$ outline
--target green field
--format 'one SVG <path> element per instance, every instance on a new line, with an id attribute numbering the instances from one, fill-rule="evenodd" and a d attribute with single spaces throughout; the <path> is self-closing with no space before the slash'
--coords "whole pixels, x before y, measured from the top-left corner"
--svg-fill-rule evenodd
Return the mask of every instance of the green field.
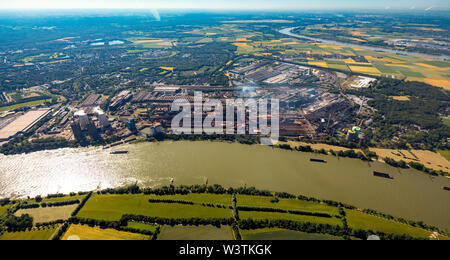
<path id="1" fill-rule="evenodd" d="M 387 233 L 402 234 L 406 234 L 418 238 L 429 238 L 431 232 L 396 222 L 378 217 L 366 214 L 352 210 L 346 210 L 347 217 L 347 221 L 350 228 L 355 229 L 360 229 L 376 231 Z"/>
<path id="2" fill-rule="evenodd" d="M 153 233 L 156 232 L 158 226 L 156 225 L 154 225 L 142 223 L 131 221 L 127 223 L 127 227 L 130 228 L 141 230 L 149 231 Z"/>
<path id="3" fill-rule="evenodd" d="M 342 240 L 341 238 L 329 235 L 317 234 L 313 234 L 301 232 L 282 229 L 274 228 L 268 228 L 264 229 L 246 230 L 241 230 L 240 232 L 242 236 L 243 240 Z"/>
<path id="4" fill-rule="evenodd" d="M 54 227 L 56 228 L 51 228 L 39 229 L 41 230 L 34 229 L 30 231 L 19 232 L 15 232 L 11 233 L 7 232 L 0 236 L 0 240 L 48 240 L 51 238 L 58 228 Z"/>
<path id="5" fill-rule="evenodd" d="M 124 232 L 111 229 L 103 229 L 99 228 L 80 225 L 71 225 L 68 229 L 64 235 L 61 240 L 148 240 L 151 238 L 148 236 L 128 232 Z"/>
<path id="6" fill-rule="evenodd" d="M 449 161 L 450 161 L 450 150 L 440 150 L 439 153 Z"/>
<path id="7" fill-rule="evenodd" d="M 270 201 L 274 198 L 270 197 L 253 196 L 241 195 L 237 195 L 237 206 L 254 206 L 261 207 L 278 208 L 288 210 L 300 210 L 304 211 L 313 212 L 327 213 L 331 215 L 338 214 L 338 208 L 330 206 L 323 204 L 293 199 L 279 199 L 279 203 L 273 203 Z"/>
<path id="8" fill-rule="evenodd" d="M 21 103 L 9 106 L 0 107 L 0 112 L 17 109 L 24 107 L 30 106 L 34 106 L 41 105 L 47 102 L 51 102 L 51 99 L 46 99 L 48 100 L 40 100 L 23 103 Z"/>
<path id="9" fill-rule="evenodd" d="M 233 240 L 232 229 L 228 226 L 223 226 L 219 228 L 212 226 L 163 226 L 157 240 Z"/>
<path id="10" fill-rule="evenodd" d="M 443 120 L 444 124 L 450 127 L 450 118 L 446 118 L 444 119 Z"/>
<path id="11" fill-rule="evenodd" d="M 42 223 L 49 222 L 57 220 L 64 219 L 64 220 L 70 218 L 72 212 L 78 207 L 78 203 L 73 205 L 64 206 L 58 207 L 35 208 L 29 209 L 22 209 L 18 210 L 14 215 L 19 216 L 23 214 L 28 214 L 33 217 L 34 224 L 35 223 Z"/>
<path id="12" fill-rule="evenodd" d="M 150 217 L 173 218 L 231 218 L 231 209 L 215 208 L 204 207 L 200 205 L 188 205 L 165 203 L 148 203 L 150 196 L 140 194 L 138 195 L 96 195 L 89 199 L 86 204 L 77 216 L 84 218 L 98 219 L 114 221 L 120 220 L 124 214 L 129 214 L 142 215 Z"/>
<path id="13" fill-rule="evenodd" d="M 5 212 L 6 214 L 7 209 L 12 205 L 7 205 L 3 206 L 0 206 L 0 216 L 2 216 Z"/>
<path id="14" fill-rule="evenodd" d="M 214 204 L 219 204 L 229 206 L 231 205 L 232 196 L 227 194 L 223 195 L 209 194 L 197 194 L 191 193 L 187 195 L 170 195 L 164 196 L 150 195 L 146 198 L 149 199 L 156 199 L 173 200 L 177 200 L 188 201 L 193 202 L 197 204 L 207 203 Z"/>
<path id="15" fill-rule="evenodd" d="M 342 225 L 342 221 L 334 217 L 333 218 L 329 218 L 310 216 L 297 215 L 293 214 L 284 213 L 270 212 L 248 211 L 239 211 L 239 215 L 240 219 L 245 220 L 245 219 L 262 220 L 268 219 L 271 220 L 288 220 L 302 222 L 307 222 L 320 224 L 341 225 Z"/>

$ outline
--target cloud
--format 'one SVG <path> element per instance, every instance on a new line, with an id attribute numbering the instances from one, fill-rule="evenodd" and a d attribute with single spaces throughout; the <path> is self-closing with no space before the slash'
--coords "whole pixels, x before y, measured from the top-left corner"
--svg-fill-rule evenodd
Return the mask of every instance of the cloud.
<path id="1" fill-rule="evenodd" d="M 433 9 L 434 7 L 435 6 L 431 6 L 427 8 L 426 7 L 425 11 L 429 11 Z"/>

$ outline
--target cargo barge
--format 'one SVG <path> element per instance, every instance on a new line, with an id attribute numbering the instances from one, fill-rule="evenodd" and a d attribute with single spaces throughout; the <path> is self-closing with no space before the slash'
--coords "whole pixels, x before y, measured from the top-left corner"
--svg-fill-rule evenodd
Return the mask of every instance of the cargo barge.
<path id="1" fill-rule="evenodd" d="M 372 176 L 379 177 L 390 179 L 395 179 L 389 174 L 383 173 L 374 171 L 373 174 L 374 175 Z"/>
<path id="2" fill-rule="evenodd" d="M 127 154 L 130 152 L 126 151 L 116 151 L 109 153 L 113 155 L 123 154 Z"/>
<path id="3" fill-rule="evenodd" d="M 313 162 L 323 163 L 327 163 L 327 161 L 325 160 L 319 159 L 315 159 L 311 158 L 310 161 Z"/>

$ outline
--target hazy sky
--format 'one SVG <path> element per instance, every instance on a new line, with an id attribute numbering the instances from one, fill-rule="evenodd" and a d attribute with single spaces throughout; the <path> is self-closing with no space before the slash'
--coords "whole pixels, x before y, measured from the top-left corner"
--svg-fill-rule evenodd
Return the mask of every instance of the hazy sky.
<path id="1" fill-rule="evenodd" d="M 0 0 L 0 9 L 75 9 L 94 8 L 98 9 L 115 8 L 127 8 L 131 9 L 138 8 L 188 8 L 211 9 L 288 9 L 292 10 L 311 9 L 357 9 L 361 8 L 368 9 L 414 9 L 419 10 L 432 9 L 437 10 L 450 9 L 450 0 L 369 0 L 273 0 Z"/>

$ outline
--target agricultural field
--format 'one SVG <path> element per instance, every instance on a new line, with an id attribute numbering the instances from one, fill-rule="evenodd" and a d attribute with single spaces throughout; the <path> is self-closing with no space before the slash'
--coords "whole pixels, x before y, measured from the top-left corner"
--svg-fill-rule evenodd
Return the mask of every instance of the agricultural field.
<path id="1" fill-rule="evenodd" d="M 307 41 L 293 41 L 289 42 L 285 39 L 273 40 L 269 42 L 263 42 L 264 52 L 279 51 L 283 54 L 331 55 L 336 54 L 350 56 L 364 56 L 367 62 L 357 62 L 351 59 L 337 60 L 334 58 L 329 58 L 325 57 L 319 60 L 314 58 L 301 59 L 295 61 L 308 65 L 339 70 L 345 72 L 351 72 L 373 76 L 393 77 L 399 79 L 405 79 L 411 81 L 418 81 L 446 89 L 450 89 L 450 81 L 448 78 L 450 71 L 450 62 L 432 60 L 432 59 L 403 56 L 394 54 L 377 52 L 364 49 L 347 47 L 338 45 L 316 43 Z"/>
<path id="2" fill-rule="evenodd" d="M 151 197 L 139 194 L 140 195 L 96 195 L 89 199 L 77 216 L 84 218 L 99 219 L 113 221 L 120 220 L 124 214 L 129 214 L 142 215 L 150 217 L 173 218 L 231 218 L 231 210 L 229 209 L 205 207 L 200 205 L 185 205 L 170 203 L 150 203 L 148 201 Z"/>
<path id="3" fill-rule="evenodd" d="M 418 238 L 430 238 L 431 232 L 418 228 L 413 227 L 375 216 L 370 215 L 362 213 L 357 211 L 351 210 L 346 210 L 346 216 L 348 223 L 349 227 L 353 229 L 361 229 L 377 231 L 386 233 L 405 234 Z"/>
<path id="4" fill-rule="evenodd" d="M 450 162 L 450 150 L 441 150 L 439 151 L 440 155 L 441 155 L 445 158 L 446 158 L 447 161 Z"/>
<path id="5" fill-rule="evenodd" d="M 233 240 L 233 236 L 231 228 L 228 226 L 221 226 L 220 228 L 212 226 L 162 226 L 161 232 L 158 236 L 158 240 Z"/>
<path id="6" fill-rule="evenodd" d="M 148 240 L 151 238 L 148 236 L 127 232 L 119 231 L 111 229 L 103 229 L 96 227 L 92 227 L 80 225 L 71 225 L 68 229 L 64 235 L 61 240 Z"/>
<path id="7" fill-rule="evenodd" d="M 227 206 L 231 206 L 231 195 L 226 194 L 222 195 L 210 194 L 200 194 L 190 193 L 186 195 L 167 195 L 163 196 L 153 195 L 148 195 L 148 199 L 158 199 L 177 200 L 188 201 L 193 202 L 197 204 L 207 203 L 214 204 L 219 204 Z"/>
<path id="8" fill-rule="evenodd" d="M 129 38 L 126 40 L 133 42 L 134 46 L 135 44 L 137 48 L 163 48 L 169 48 L 177 44 L 176 43 L 175 41 L 170 39 L 157 39 L 142 37 L 135 37 L 133 38 Z"/>
<path id="9" fill-rule="evenodd" d="M 302 222 L 307 222 L 319 224 L 326 224 L 338 226 L 342 226 L 342 221 L 334 217 L 330 218 L 311 216 L 298 215 L 294 214 L 285 213 L 271 212 L 249 211 L 239 211 L 239 215 L 240 219 L 244 220 L 248 219 L 259 220 L 263 220 L 267 219 L 272 220 L 288 220 Z"/>
<path id="10" fill-rule="evenodd" d="M 1 216 L 6 213 L 6 212 L 10 206 L 11 205 L 7 205 L 3 206 L 0 206 L 0 216 Z"/>
<path id="11" fill-rule="evenodd" d="M 264 241 L 269 240 L 342 240 L 341 238 L 329 235 L 319 234 L 313 234 L 301 232 L 282 229 L 276 228 L 265 228 L 267 229 L 243 230 L 240 231 L 243 240 L 260 240 Z"/>
<path id="12" fill-rule="evenodd" d="M 51 102 L 51 99 L 47 99 L 45 100 L 40 100 L 27 102 L 23 103 L 15 104 L 13 105 L 0 107 L 0 112 L 12 110 L 18 109 L 24 107 L 28 107 L 40 105 L 44 104 L 47 102 Z"/>
<path id="13" fill-rule="evenodd" d="M 57 207 L 36 208 L 28 209 L 22 209 L 18 210 L 15 214 L 16 216 L 20 216 L 23 214 L 28 214 L 33 217 L 34 223 L 42 223 L 49 222 L 62 219 L 64 220 L 70 218 L 71 215 L 73 211 L 77 208 L 78 204 L 74 204 L 74 205 L 63 206 Z"/>
<path id="14" fill-rule="evenodd" d="M 323 204 L 293 199 L 285 199 L 279 198 L 279 203 L 273 203 L 270 201 L 274 198 L 270 197 L 251 196 L 245 195 L 237 195 L 237 205 L 240 206 L 266 207 L 269 208 L 278 208 L 286 210 L 299 210 L 311 212 L 322 213 L 327 213 L 331 215 L 335 215 L 338 214 L 338 208 L 334 207 Z"/>
<path id="15" fill-rule="evenodd" d="M 12 232 L 6 232 L 2 235 L 0 236 L 0 240 L 47 240 L 51 239 L 58 229 L 60 227 L 51 227 L 53 228 L 45 227 L 47 228 L 35 229 L 30 230 L 32 231 Z"/>
<path id="16" fill-rule="evenodd" d="M 156 231 L 158 227 L 157 225 L 154 225 L 142 223 L 131 221 L 127 223 L 127 227 L 129 228 L 133 228 L 133 229 L 149 231 L 153 233 L 156 232 Z"/>
<path id="17" fill-rule="evenodd" d="M 439 153 L 430 151 L 422 150 L 400 150 L 377 148 L 370 148 L 370 152 L 371 151 L 375 152 L 380 158 L 388 157 L 398 161 L 402 160 L 408 162 L 418 162 L 424 165 L 429 168 L 436 170 L 441 170 L 445 172 L 448 172 L 450 168 L 450 162 L 443 156 Z"/>
<path id="18" fill-rule="evenodd" d="M 318 143 L 316 144 L 307 143 L 303 142 L 295 141 L 289 141 L 287 142 L 280 142 L 280 144 L 287 144 L 291 145 L 292 148 L 295 148 L 301 146 L 310 146 L 312 149 L 319 150 L 323 149 L 328 150 L 332 150 L 337 152 L 340 151 L 354 150 L 356 152 L 360 152 L 363 150 L 357 149 L 352 149 L 344 147 L 331 145 Z"/>

